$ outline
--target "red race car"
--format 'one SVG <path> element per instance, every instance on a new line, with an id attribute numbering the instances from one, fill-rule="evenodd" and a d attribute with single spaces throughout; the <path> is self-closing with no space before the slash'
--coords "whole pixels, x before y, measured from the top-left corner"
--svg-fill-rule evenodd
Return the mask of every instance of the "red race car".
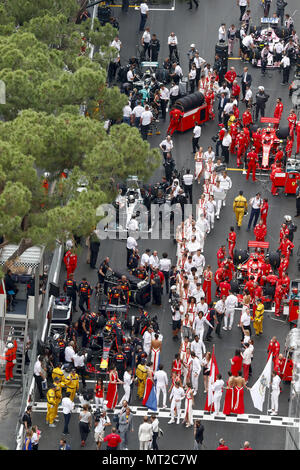
<path id="1" fill-rule="evenodd" d="M 261 123 L 267 123 L 268 127 L 260 129 L 258 133 L 260 136 L 260 143 L 261 141 L 260 149 L 258 153 L 260 164 L 260 170 L 269 171 L 272 163 L 273 163 L 275 155 L 277 151 L 278 147 L 288 135 L 288 127 L 284 128 L 276 129 L 273 127 L 271 127 L 271 124 L 279 124 L 279 118 L 263 117 L 261 119 Z"/>

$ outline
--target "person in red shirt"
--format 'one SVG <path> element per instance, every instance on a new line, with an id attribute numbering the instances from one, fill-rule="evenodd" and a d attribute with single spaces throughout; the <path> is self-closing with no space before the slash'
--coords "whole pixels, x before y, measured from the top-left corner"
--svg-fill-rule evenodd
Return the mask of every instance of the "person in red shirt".
<path id="1" fill-rule="evenodd" d="M 283 285 L 283 283 L 286 287 L 285 292 L 285 294 L 287 294 L 289 293 L 290 283 L 290 279 L 287 272 L 285 271 L 282 272 L 282 277 L 279 278 L 277 282 L 277 284 Z"/>
<path id="2" fill-rule="evenodd" d="M 278 196 L 278 190 L 276 186 L 275 185 L 275 176 L 276 174 L 281 172 L 281 166 L 280 162 L 276 162 L 276 166 L 272 168 L 271 174 L 270 175 L 270 179 L 272 183 L 271 192 L 273 196 Z"/>
<path id="3" fill-rule="evenodd" d="M 74 272 L 77 266 L 77 255 L 73 252 L 70 250 L 68 250 L 65 255 L 64 258 L 64 262 L 66 267 L 67 273 L 67 279 L 69 279 L 71 273 L 75 273 Z"/>
<path id="4" fill-rule="evenodd" d="M 228 246 L 229 256 L 232 260 L 233 258 L 233 254 L 236 243 L 236 233 L 233 226 L 232 227 L 231 225 L 230 230 L 228 237 Z"/>
<path id="5" fill-rule="evenodd" d="M 225 280 L 221 282 L 220 283 L 219 287 L 220 293 L 220 297 L 224 296 L 226 297 L 228 296 L 231 289 L 230 283 L 228 282 L 228 278 L 225 278 Z"/>
<path id="6" fill-rule="evenodd" d="M 297 139 L 296 154 L 299 154 L 300 148 L 300 119 L 296 124 L 296 133 Z"/>
<path id="7" fill-rule="evenodd" d="M 184 114 L 183 112 L 177 109 L 174 109 L 170 111 L 170 123 L 167 131 L 167 135 L 171 135 L 172 136 L 175 130 L 178 128 L 182 118 Z"/>
<path id="8" fill-rule="evenodd" d="M 286 256 L 281 256 L 280 261 L 281 259 L 280 264 L 278 270 L 279 277 L 280 279 L 285 275 L 283 274 L 287 271 L 289 263 L 289 258 L 284 257 Z"/>
<path id="9" fill-rule="evenodd" d="M 218 267 L 220 267 L 222 262 L 225 258 L 226 256 L 226 249 L 225 245 L 222 245 L 217 252 L 217 257 Z"/>
<path id="10" fill-rule="evenodd" d="M 226 258 L 221 264 L 221 268 L 223 269 L 224 277 L 224 278 L 227 277 L 230 283 L 231 279 L 232 280 L 235 269 L 233 262 L 231 258 Z"/>
<path id="11" fill-rule="evenodd" d="M 276 286 L 274 298 L 275 304 L 275 316 L 280 316 L 280 308 L 282 300 L 282 299 L 284 295 L 285 286 L 283 285 L 277 284 Z"/>
<path id="12" fill-rule="evenodd" d="M 267 359 L 269 359 L 271 353 L 273 354 L 272 358 L 273 362 L 274 365 L 276 360 L 280 352 L 280 343 L 278 342 L 276 336 L 272 337 L 270 341 L 267 349 L 268 357 Z"/>
<path id="13" fill-rule="evenodd" d="M 251 150 L 247 155 L 248 167 L 247 175 L 246 176 L 246 180 L 249 180 L 250 173 L 252 172 L 252 177 L 253 181 L 256 181 L 256 169 L 258 165 L 258 156 L 256 152 L 255 151 L 255 147 L 253 146 Z"/>
<path id="14" fill-rule="evenodd" d="M 240 116 L 238 105 L 237 107 L 234 103 L 233 108 L 233 114 L 236 120 L 240 119 L 239 118 L 239 114 Z"/>
<path id="15" fill-rule="evenodd" d="M 239 349 L 236 349 L 235 351 L 235 355 L 234 357 L 230 359 L 231 365 L 231 372 L 232 376 L 237 377 L 238 377 L 239 373 L 242 369 L 242 363 L 243 359 L 241 355 L 241 353 Z"/>
<path id="16" fill-rule="evenodd" d="M 229 450 L 229 448 L 225 443 L 224 439 L 222 437 L 219 441 L 219 445 L 216 450 Z"/>
<path id="17" fill-rule="evenodd" d="M 286 147 L 285 149 L 286 155 L 288 159 L 291 158 L 292 151 L 293 145 L 294 142 L 292 138 L 288 137 L 287 140 Z"/>
<path id="18" fill-rule="evenodd" d="M 7 349 L 5 353 L 6 366 L 5 369 L 5 377 L 6 381 L 8 381 L 13 378 L 13 369 L 16 363 L 16 362 L 17 343 L 15 339 L 14 342 L 9 342 L 7 345 Z"/>
<path id="19" fill-rule="evenodd" d="M 294 131 L 296 124 L 297 120 L 297 116 L 294 109 L 291 109 L 291 110 L 287 119 L 288 120 L 289 132 L 290 136 L 294 141 Z"/>
<path id="20" fill-rule="evenodd" d="M 284 222 L 281 226 L 280 231 L 280 235 L 279 233 L 280 239 L 281 242 L 283 238 L 284 237 L 288 237 L 289 233 L 289 229 L 285 223 Z"/>
<path id="21" fill-rule="evenodd" d="M 277 154 L 276 152 L 274 163 L 279 162 L 280 162 L 281 165 L 283 159 L 284 153 L 282 149 L 282 146 L 279 146 L 277 150 Z"/>
<path id="22" fill-rule="evenodd" d="M 291 250 L 294 248 L 294 244 L 284 235 L 281 242 L 279 246 L 279 250 L 281 251 L 281 255 L 288 259 L 289 259 Z"/>
<path id="23" fill-rule="evenodd" d="M 238 84 L 237 80 L 234 80 L 232 84 L 231 95 L 233 97 L 239 101 L 239 97 L 240 93 L 241 90 L 239 85 Z"/>
<path id="24" fill-rule="evenodd" d="M 247 108 L 245 112 L 243 113 L 242 117 L 243 127 L 249 127 L 252 123 L 253 125 L 253 120 L 252 115 L 250 109 L 251 108 Z"/>
<path id="25" fill-rule="evenodd" d="M 252 135 L 253 143 L 253 144 L 255 148 L 255 152 L 258 154 L 261 148 L 262 137 L 261 134 L 261 130 L 259 127 L 255 133 L 254 131 Z"/>
<path id="26" fill-rule="evenodd" d="M 279 120 L 280 122 L 282 114 L 283 110 L 283 107 L 282 100 L 279 96 L 276 101 L 276 106 L 274 112 L 274 118 L 280 119 Z M 275 123 L 274 125 L 274 129 L 277 129 L 279 125 L 279 123 Z"/>
<path id="27" fill-rule="evenodd" d="M 205 100 L 207 104 L 208 109 L 209 119 L 213 120 L 215 119 L 215 115 L 213 111 L 213 110 L 214 93 L 212 89 L 209 89 L 205 96 Z"/>
<path id="28" fill-rule="evenodd" d="M 232 139 L 231 145 L 230 148 L 230 152 L 232 153 L 236 153 L 236 149 L 235 148 L 236 144 L 236 140 L 238 133 L 238 127 L 236 122 L 233 122 L 230 127 L 230 135 Z"/>
<path id="29" fill-rule="evenodd" d="M 267 234 L 267 228 L 265 224 L 263 222 L 261 218 L 259 222 L 255 227 L 254 230 L 254 234 L 256 238 L 256 241 L 265 241 L 265 238 Z"/>
<path id="30" fill-rule="evenodd" d="M 268 199 L 266 198 L 263 199 L 263 204 L 261 208 L 260 215 L 260 216 L 263 221 L 264 225 L 267 225 L 266 220 L 267 222 L 268 208 L 269 210 Z"/>
<path id="31" fill-rule="evenodd" d="M 250 276 L 250 278 L 245 284 L 244 289 L 248 291 L 252 299 L 254 298 L 254 294 L 255 286 L 254 276 Z"/>
<path id="32" fill-rule="evenodd" d="M 226 73 L 224 77 L 230 89 L 232 87 L 233 83 L 235 80 L 237 76 L 237 74 L 234 67 L 230 67 L 230 68 Z"/>
<path id="33" fill-rule="evenodd" d="M 241 131 L 237 136 L 236 140 L 237 154 L 237 166 L 239 167 L 241 164 L 241 159 L 243 156 L 245 152 L 246 147 L 246 143 L 247 139 L 243 131 Z"/>
<path id="34" fill-rule="evenodd" d="M 250 132 L 248 127 L 243 127 L 243 132 L 245 136 L 246 142 L 246 148 L 248 148 L 250 141 L 251 137 L 250 139 Z"/>
<path id="35" fill-rule="evenodd" d="M 214 280 L 216 284 L 216 296 L 220 295 L 219 294 L 219 288 L 221 281 L 225 278 L 224 273 L 224 271 L 222 267 L 221 267 L 217 269 L 214 276 Z"/>
<path id="36" fill-rule="evenodd" d="M 104 437 L 103 441 L 106 442 L 107 442 L 107 450 L 117 450 L 119 445 L 122 441 L 122 440 L 118 433 L 117 435 L 116 429 L 114 426 L 111 431 L 113 431 L 105 437 Z"/>

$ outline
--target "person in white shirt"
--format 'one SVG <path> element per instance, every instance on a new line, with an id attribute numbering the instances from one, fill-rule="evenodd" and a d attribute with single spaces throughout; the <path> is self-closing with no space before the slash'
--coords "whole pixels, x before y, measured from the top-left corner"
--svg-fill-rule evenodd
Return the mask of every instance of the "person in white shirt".
<path id="1" fill-rule="evenodd" d="M 227 205 L 226 204 L 226 198 L 228 190 L 231 189 L 232 185 L 232 181 L 230 177 L 228 176 L 226 171 L 223 171 L 221 175 L 219 175 L 219 179 L 221 188 L 222 188 L 225 193 L 225 197 L 223 200 L 223 206 Z"/>
<path id="2" fill-rule="evenodd" d="M 248 107 L 250 103 L 250 99 L 252 101 L 253 92 L 252 91 L 249 85 L 246 85 L 245 100 L 246 107 Z"/>
<path id="3" fill-rule="evenodd" d="M 171 32 L 170 36 L 168 37 L 169 55 L 170 60 L 172 60 L 173 53 L 175 56 L 177 61 L 179 61 L 178 48 L 177 50 L 178 42 L 177 37 L 176 37 L 174 32 Z"/>
<path id="4" fill-rule="evenodd" d="M 201 310 L 197 316 L 196 316 L 192 327 L 195 333 L 195 337 L 196 335 L 198 336 L 200 341 L 203 341 L 204 331 L 204 325 L 205 323 L 209 325 L 212 329 L 213 327 L 212 325 L 203 314 Z"/>
<path id="5" fill-rule="evenodd" d="M 173 147 L 174 147 L 173 142 L 170 135 L 167 135 L 165 139 L 161 142 L 159 146 L 161 149 L 162 150 L 164 159 L 166 159 L 166 155 L 172 151 Z"/>
<path id="6" fill-rule="evenodd" d="M 132 216 L 127 226 L 127 229 L 129 233 L 133 232 L 137 232 L 139 229 L 139 225 L 138 220 L 137 220 L 135 215 L 132 215 Z"/>
<path id="7" fill-rule="evenodd" d="M 192 260 L 194 264 L 194 265 L 197 269 L 197 272 L 199 276 L 202 276 L 205 265 L 205 258 L 201 251 L 202 250 L 197 250 L 197 252 L 193 255 Z"/>
<path id="8" fill-rule="evenodd" d="M 111 422 L 105 411 L 103 411 L 100 416 L 99 420 L 95 420 L 94 438 L 97 445 L 97 450 L 100 450 L 103 440 L 105 433 L 105 428 L 111 425 Z"/>
<path id="9" fill-rule="evenodd" d="M 225 310 L 225 302 L 226 298 L 225 296 L 221 296 L 223 297 L 218 301 L 216 302 L 215 307 L 217 324 L 216 325 L 216 329 L 215 331 L 218 336 L 221 337 L 220 330 L 221 330 L 222 322 L 224 316 Z"/>
<path id="10" fill-rule="evenodd" d="M 177 424 L 180 424 L 181 405 L 181 401 L 185 398 L 185 393 L 183 389 L 180 385 L 180 382 L 175 381 L 175 382 L 170 395 L 171 405 L 171 418 L 168 422 L 168 424 L 171 424 L 175 422 L 175 410 L 176 408 L 177 416 Z"/>
<path id="11" fill-rule="evenodd" d="M 146 353 L 149 358 L 151 352 L 152 334 L 152 330 L 149 326 L 145 331 L 143 337 L 143 349 Z"/>
<path id="12" fill-rule="evenodd" d="M 168 378 L 166 373 L 163 369 L 163 365 L 161 363 L 158 370 L 154 373 L 154 378 L 156 381 L 156 389 L 157 403 L 157 407 L 159 407 L 159 402 L 160 394 L 162 391 L 163 395 L 163 408 L 167 408 L 166 400 L 167 398 L 167 392 Z"/>
<path id="13" fill-rule="evenodd" d="M 199 53 L 196 53 L 194 58 L 193 63 L 195 64 L 196 68 L 196 84 L 200 80 L 201 70 L 202 65 L 206 63 L 206 62 L 203 58 L 199 56 Z"/>
<path id="14" fill-rule="evenodd" d="M 166 111 L 167 107 L 170 97 L 170 93 L 167 87 L 163 84 L 160 87 L 159 93 L 160 97 L 161 111 L 163 120 L 167 119 L 166 118 Z"/>
<path id="15" fill-rule="evenodd" d="M 218 415 L 220 410 L 220 403 L 221 401 L 224 384 L 224 382 L 222 379 L 222 375 L 220 374 L 217 375 L 217 379 L 212 385 L 213 396 L 214 412 L 217 416 Z"/>
<path id="16" fill-rule="evenodd" d="M 128 104 L 123 107 L 123 122 L 129 125 L 131 125 L 131 118 L 132 110 L 130 104 L 130 102 L 128 102 Z"/>
<path id="17" fill-rule="evenodd" d="M 196 287 L 197 288 L 193 289 L 191 293 L 193 297 L 195 297 L 197 306 L 199 304 L 200 304 L 201 299 L 204 298 L 205 298 L 205 294 L 203 290 L 202 286 L 200 282 L 198 282 L 196 283 Z"/>
<path id="18" fill-rule="evenodd" d="M 140 23 L 139 30 L 140 32 L 144 31 L 144 28 L 147 20 L 149 9 L 148 4 L 147 6 L 146 0 L 144 0 L 140 5 L 139 10 L 140 8 Z"/>
<path id="19" fill-rule="evenodd" d="M 226 26 L 223 22 L 219 28 L 218 33 L 218 39 L 220 43 L 224 43 L 226 40 L 226 35 L 227 37 L 226 30 Z"/>
<path id="20" fill-rule="evenodd" d="M 139 449 L 142 450 L 149 450 L 150 445 L 152 441 L 152 424 L 148 421 L 148 417 L 144 415 L 143 423 L 139 426 L 138 435 L 140 445 Z"/>
<path id="21" fill-rule="evenodd" d="M 140 125 L 140 119 L 142 114 L 144 110 L 144 107 L 142 106 L 140 101 L 138 101 L 136 106 L 133 109 L 131 115 L 131 119 L 134 126 L 138 128 Z"/>
<path id="22" fill-rule="evenodd" d="M 189 197 L 189 201 L 191 205 L 193 202 L 192 193 L 192 189 L 193 185 L 194 177 L 190 170 L 191 169 L 187 169 L 185 174 L 183 176 L 183 183 L 185 194 Z"/>
<path id="23" fill-rule="evenodd" d="M 116 36 L 112 42 L 111 42 L 110 46 L 116 48 L 119 53 L 122 46 L 122 43 L 119 38 L 119 36 Z"/>
<path id="24" fill-rule="evenodd" d="M 137 242 L 135 238 L 131 236 L 130 235 L 127 239 L 126 245 L 127 251 L 127 267 L 129 267 L 129 261 L 134 249 L 136 249 L 138 246 Z"/>
<path id="25" fill-rule="evenodd" d="M 198 149 L 199 151 L 199 140 L 201 136 L 201 128 L 197 122 L 195 122 L 195 125 L 193 131 L 192 144 L 193 150 L 193 151 L 191 152 L 195 154 Z"/>
<path id="26" fill-rule="evenodd" d="M 183 75 L 183 73 L 182 69 L 179 64 L 180 63 L 174 63 L 173 66 L 174 72 L 169 75 L 173 78 L 174 82 L 178 84 Z"/>
<path id="27" fill-rule="evenodd" d="M 64 418 L 64 428 L 63 433 L 64 435 L 69 434 L 68 426 L 70 421 L 72 411 L 73 411 L 75 405 L 73 401 L 70 398 L 70 392 L 66 392 L 66 396 L 62 399 L 61 405 Z"/>
<path id="28" fill-rule="evenodd" d="M 222 207 L 222 202 L 225 195 L 223 188 L 220 186 L 220 182 L 218 179 L 213 187 L 213 195 L 216 202 L 216 211 L 215 216 L 216 214 L 216 219 L 219 220 L 221 207 Z"/>
<path id="29" fill-rule="evenodd" d="M 150 257 L 149 261 L 149 265 L 152 270 L 155 269 L 159 268 L 159 263 L 160 263 L 158 255 L 158 253 L 155 249 Z"/>
<path id="30" fill-rule="evenodd" d="M 149 255 L 151 251 L 150 249 L 146 249 L 144 253 L 142 254 L 141 258 L 140 265 L 144 267 L 148 270 L 150 258 L 150 255 Z"/>
<path id="31" fill-rule="evenodd" d="M 272 408 L 267 411 L 273 415 L 278 415 L 278 404 L 280 392 L 280 386 L 281 380 L 279 376 L 274 370 L 272 373 L 272 381 L 271 385 L 272 389 L 271 394 L 271 407 Z"/>
<path id="32" fill-rule="evenodd" d="M 252 52 L 254 48 L 254 34 L 251 33 L 251 34 L 245 36 L 242 40 L 242 45 L 241 43 L 242 49 L 242 57 L 245 61 L 246 60 L 252 56 Z"/>
<path id="33" fill-rule="evenodd" d="M 146 105 L 144 110 L 141 115 L 140 121 L 141 133 L 143 140 L 147 140 L 148 134 L 150 127 L 150 125 L 153 119 L 153 115 L 148 105 Z"/>
<path id="34" fill-rule="evenodd" d="M 159 422 L 158 418 L 154 415 L 153 415 L 149 418 L 151 419 L 152 431 L 152 450 L 158 450 L 157 440 L 159 433 Z"/>
<path id="35" fill-rule="evenodd" d="M 261 207 L 262 207 L 263 201 L 259 192 L 258 194 L 257 192 L 256 196 L 251 198 L 249 202 L 249 203 L 251 207 L 251 211 L 247 228 L 247 231 L 250 231 L 252 223 L 252 221 L 254 221 L 253 225 L 253 229 L 255 227 L 258 221 Z"/>
<path id="36" fill-rule="evenodd" d="M 38 356 L 36 361 L 34 364 L 34 368 L 33 373 L 40 397 L 42 399 L 44 398 L 44 394 L 42 386 L 42 382 L 46 379 L 46 373 L 42 365 L 42 356 Z"/>
<path id="37" fill-rule="evenodd" d="M 209 198 L 207 202 L 206 203 L 206 217 L 209 227 L 207 234 L 211 233 L 210 232 L 214 227 L 214 222 L 216 210 L 216 202 L 213 195 L 209 195 Z"/>
<path id="38" fill-rule="evenodd" d="M 73 365 L 73 359 L 75 355 L 74 347 L 74 343 L 72 340 L 65 349 L 65 362 L 70 365 L 70 364 Z"/>
<path id="39" fill-rule="evenodd" d="M 143 46 L 143 55 L 145 61 L 147 58 L 150 59 L 150 43 L 151 39 L 150 28 L 148 27 L 146 27 L 141 39 L 141 43 Z"/>
<path id="40" fill-rule="evenodd" d="M 219 95 L 220 97 L 223 92 L 225 95 L 225 97 L 229 99 L 230 97 L 230 91 L 225 82 L 224 82 L 220 88 L 219 88 L 217 93 L 218 97 Z"/>
<path id="41" fill-rule="evenodd" d="M 189 72 L 188 76 L 190 87 L 191 94 L 192 93 L 194 93 L 196 82 L 196 78 L 197 72 L 195 64 L 192 64 L 192 66 Z"/>
<path id="42" fill-rule="evenodd" d="M 244 343 L 244 350 L 241 354 L 242 358 L 243 358 L 242 362 L 243 372 L 243 376 L 245 380 L 246 384 L 247 384 L 249 377 L 249 371 L 251 363 L 252 357 L 252 351 L 253 350 L 249 349 L 249 345 L 248 343 Z"/>
<path id="43" fill-rule="evenodd" d="M 134 69 L 133 64 L 128 71 L 127 74 L 127 82 L 131 83 L 132 84 L 136 78 L 135 74 L 134 73 Z"/>
<path id="44" fill-rule="evenodd" d="M 222 154 L 224 158 L 225 163 L 228 164 L 229 162 L 229 150 L 232 140 L 231 136 L 229 132 L 225 132 L 225 134 L 222 141 Z M 227 106 L 226 104 L 225 107 Z M 225 108 L 224 109 L 225 111 Z"/>
<path id="45" fill-rule="evenodd" d="M 215 158 L 215 153 L 212 148 L 213 147 L 209 146 L 207 151 L 205 152 L 204 153 L 204 159 L 206 163 L 208 160 L 209 159 L 214 162 Z"/>
<path id="46" fill-rule="evenodd" d="M 159 261 L 159 268 L 162 272 L 164 276 L 166 288 L 166 292 L 168 295 L 169 291 L 169 280 L 170 272 L 172 264 L 171 260 L 168 257 L 168 255 L 165 251 L 162 255 L 162 257 Z"/>
<path id="47" fill-rule="evenodd" d="M 205 301 L 205 295 L 200 298 L 200 302 L 197 305 L 197 310 L 198 314 L 201 312 L 205 318 L 208 311 L 208 305 Z"/>
<path id="48" fill-rule="evenodd" d="M 289 80 L 290 68 L 290 59 L 287 54 L 283 54 L 283 56 L 280 62 L 281 68 L 282 66 L 283 75 L 283 79 L 281 84 L 283 85 L 287 84 Z"/>
<path id="49" fill-rule="evenodd" d="M 122 398 L 119 403 L 119 406 L 121 406 L 124 400 L 127 402 L 129 402 L 131 389 L 131 384 L 133 383 L 132 370 L 130 367 L 127 367 L 126 371 L 124 372 L 123 379 L 123 384 L 124 394 Z"/>
<path id="50" fill-rule="evenodd" d="M 173 82 L 171 87 L 170 90 L 170 97 L 171 105 L 172 107 L 174 103 L 179 97 L 179 86 Z"/>
<path id="51" fill-rule="evenodd" d="M 206 352 L 206 348 L 204 342 L 199 339 L 198 335 L 195 335 L 194 339 L 191 344 L 191 353 L 193 353 L 194 352 L 198 359 L 201 361 Z"/>
<path id="52" fill-rule="evenodd" d="M 230 292 L 225 301 L 225 308 L 224 325 L 223 329 L 226 330 L 228 329 L 231 330 L 233 325 L 235 309 L 238 305 L 238 300 L 236 296 Z M 228 324 L 228 320 L 229 322 L 229 327 Z"/>
<path id="53" fill-rule="evenodd" d="M 201 364 L 199 359 L 196 355 L 195 352 L 191 352 L 192 362 L 192 368 L 191 375 L 192 387 L 194 391 L 194 396 L 196 395 L 198 390 L 199 384 L 199 377 L 201 370 Z"/>

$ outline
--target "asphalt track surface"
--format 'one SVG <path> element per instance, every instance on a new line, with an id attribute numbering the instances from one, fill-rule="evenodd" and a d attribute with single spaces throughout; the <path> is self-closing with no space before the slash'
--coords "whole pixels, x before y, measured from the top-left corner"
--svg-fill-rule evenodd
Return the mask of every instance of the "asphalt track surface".
<path id="1" fill-rule="evenodd" d="M 187 52 L 191 43 L 195 43 L 201 56 L 212 63 L 218 28 L 221 22 L 225 22 L 227 27 L 232 23 L 238 25 L 239 11 L 235 1 L 201 0 L 199 10 L 188 10 L 188 3 L 176 3 L 175 11 L 150 11 L 147 24 L 152 32 L 156 33 L 161 43 L 160 58 L 161 62 L 168 54 L 167 39 L 170 32 L 174 30 L 179 42 L 180 63 L 186 76 L 188 67 Z M 259 191 L 262 196 L 269 198 L 268 233 L 266 240 L 270 242 L 270 250 L 277 250 L 280 225 L 285 214 L 295 215 L 295 200 L 293 196 L 286 197 L 281 192 L 278 198 L 272 197 L 270 183 L 247 181 L 241 171 L 228 171 L 234 185 L 227 195 L 226 206 L 221 209 L 220 221 L 216 221 L 214 230 L 207 237 L 204 249 L 206 263 L 211 265 L 214 273 L 217 267 L 216 254 L 218 247 L 225 242 L 230 226 L 235 224 L 235 217 L 232 208 L 233 199 L 241 188 L 244 194 L 248 199 Z M 273 450 L 284 449 L 285 441 L 285 426 L 274 426 L 253 424 L 251 419 L 246 422 L 236 423 L 204 420 L 206 449 L 216 449 L 219 438 L 223 437 L 231 449 L 239 449 L 244 440 L 249 440 L 253 448 L 259 450 Z M 266 349 L 270 338 L 276 334 L 283 352 L 285 339 L 290 327 L 282 317 L 279 321 L 271 313 L 265 314 L 263 335 L 255 340 L 254 358 L 252 363 L 253 373 L 249 383 L 250 388 L 263 370 L 267 357 Z M 254 95 L 259 85 L 263 85 L 270 96 L 266 109 L 266 116 L 273 115 L 276 98 L 281 95 L 283 101 L 284 109 L 282 120 L 285 126 L 289 111 L 292 107 L 287 88 L 280 85 L 281 76 L 277 70 L 269 70 L 267 77 L 261 78 L 260 69 L 255 69 L 250 64 L 249 69 L 253 79 L 252 88 Z M 130 7 L 128 14 L 123 14 L 120 8 L 114 8 L 114 14 L 120 21 L 120 38 L 123 43 L 121 54 L 121 63 L 126 64 L 129 57 L 135 55 L 138 41 L 139 12 Z M 240 330 L 236 326 L 238 318 L 237 314 L 232 331 L 222 331 L 222 340 L 214 335 L 212 343 L 206 343 L 207 350 L 211 350 L 214 343 L 218 368 L 225 379 L 230 366 L 229 359 L 234 355 L 234 351 L 240 344 Z M 163 295 L 163 305 L 159 308 L 148 304 L 147 308 L 151 314 L 158 314 L 161 333 L 164 335 L 161 359 L 166 371 L 170 370 L 172 360 L 180 345 L 172 340 L 170 310 L 166 295 Z M 166 417 L 160 417 L 160 425 L 164 432 L 164 436 L 159 442 L 160 449 L 188 450 L 193 448 L 192 430 L 175 424 L 168 426 Z M 183 134 L 175 133 L 173 137 L 174 145 L 173 155 L 178 169 L 189 167 L 194 170 L 191 139 L 193 133 L 189 131 Z M 110 257 L 112 267 L 117 270 L 126 268 L 126 241 L 106 240 L 101 243 L 98 259 L 98 264 L 106 256 Z M 56 449 L 63 429 L 62 418 L 55 429 L 49 428 L 45 423 L 45 413 L 35 412 L 33 416 L 33 422 L 39 425 L 43 433 L 40 442 L 40 449 Z M 175 245 L 172 240 L 139 240 L 138 245 L 141 254 L 147 246 L 153 250 L 157 249 L 160 257 L 165 250 L 175 263 Z M 86 250 L 83 245 L 75 275 L 77 282 L 85 275 L 91 284 L 95 286 L 97 279 L 96 270 L 91 270 L 86 261 Z M 216 134 L 217 122 L 208 122 L 203 126 L 200 144 L 206 150 L 212 143 L 211 137 Z M 79 416 L 75 413 L 71 420 L 69 441 L 73 449 L 80 449 L 80 439 L 77 421 Z M 288 384 L 282 384 L 282 392 L 279 399 L 279 416 L 288 417 L 288 401 L 290 388 Z M 248 240 L 252 238 L 250 232 L 246 232 L 247 216 L 244 220 L 243 225 L 237 236 L 237 248 L 246 248 Z M 291 279 L 298 277 L 296 262 L 296 254 L 299 243 L 299 229 L 295 236 L 295 253 L 290 262 L 289 273 Z M 199 380 L 199 391 L 195 399 L 194 409 L 203 410 L 206 396 L 203 392 L 202 373 Z M 134 430 L 129 439 L 129 449 L 138 449 L 137 432 L 142 417 L 134 417 Z M 149 137 L 149 141 L 153 147 L 158 146 L 165 135 L 168 124 L 162 122 L 158 125 L 162 135 Z M 256 415 L 260 412 L 254 408 L 249 392 L 245 391 L 245 413 Z M 262 15 L 260 4 L 251 0 L 253 24 L 259 24 L 258 20 Z M 285 12 L 292 13 L 297 9 L 297 0 L 290 0 Z M 244 65 L 240 60 L 230 60 L 229 65 L 233 64 L 240 74 Z M 161 166 L 152 178 L 152 182 L 159 181 L 164 172 Z M 200 186 L 194 184 L 193 197 L 195 202 L 201 194 Z M 95 449 L 92 432 L 87 441 L 86 449 Z M 300 22 L 298 13 L 294 15 L 295 26 L 299 33 Z M 231 154 L 229 168 L 236 168 L 236 158 Z M 135 398 L 135 388 L 131 405 L 137 406 L 141 403 Z M 234 50 L 234 57 L 238 57 L 238 48 L 237 43 Z M 61 284 L 65 278 L 64 267 L 61 274 Z M 265 401 L 263 414 L 266 414 L 267 405 Z M 244 111 L 244 105 L 240 105 L 240 112 Z"/>

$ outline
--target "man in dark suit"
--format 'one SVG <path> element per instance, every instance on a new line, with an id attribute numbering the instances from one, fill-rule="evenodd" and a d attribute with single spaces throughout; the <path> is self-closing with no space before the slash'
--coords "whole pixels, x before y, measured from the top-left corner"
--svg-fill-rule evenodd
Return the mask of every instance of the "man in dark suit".
<path id="1" fill-rule="evenodd" d="M 251 86 L 252 80 L 252 76 L 250 75 L 248 71 L 248 67 L 244 67 L 243 72 L 239 77 L 241 78 L 242 96 L 243 101 L 245 99 L 246 87 L 247 86 Z"/>
<path id="2" fill-rule="evenodd" d="M 218 109 L 218 115 L 219 123 L 223 122 L 222 121 L 222 114 L 225 106 L 228 102 L 229 101 L 227 97 L 226 98 L 225 93 L 221 93 L 219 100 Z"/>

